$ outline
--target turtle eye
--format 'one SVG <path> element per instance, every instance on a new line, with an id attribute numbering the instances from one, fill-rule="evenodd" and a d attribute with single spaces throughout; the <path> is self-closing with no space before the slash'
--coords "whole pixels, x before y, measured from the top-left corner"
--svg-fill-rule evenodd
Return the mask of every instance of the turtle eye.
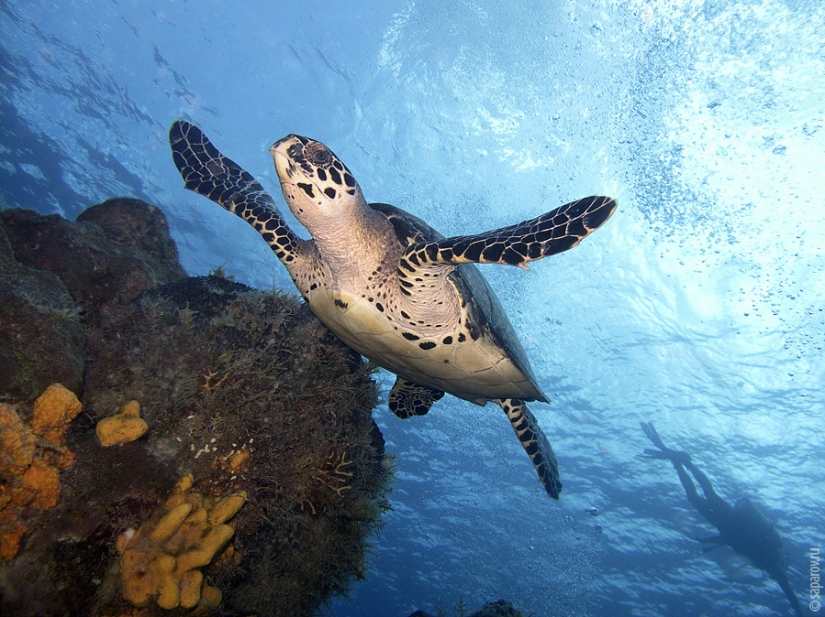
<path id="1" fill-rule="evenodd" d="M 325 166 L 331 164 L 332 156 L 330 151 L 326 149 L 318 149 L 313 151 L 311 155 L 311 159 L 312 163 L 318 166 Z"/>

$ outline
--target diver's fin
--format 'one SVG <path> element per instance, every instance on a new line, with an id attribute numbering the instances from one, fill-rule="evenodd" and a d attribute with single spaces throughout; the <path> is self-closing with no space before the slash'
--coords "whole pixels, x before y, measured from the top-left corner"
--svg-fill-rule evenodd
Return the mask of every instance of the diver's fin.
<path id="1" fill-rule="evenodd" d="M 674 450 L 665 446 L 658 434 L 652 422 L 645 423 L 641 422 L 641 426 L 646 435 L 650 440 L 659 450 L 645 449 L 644 453 L 647 457 L 662 459 L 668 459 L 675 465 L 682 465 L 691 466 L 691 457 L 687 452 Z"/>

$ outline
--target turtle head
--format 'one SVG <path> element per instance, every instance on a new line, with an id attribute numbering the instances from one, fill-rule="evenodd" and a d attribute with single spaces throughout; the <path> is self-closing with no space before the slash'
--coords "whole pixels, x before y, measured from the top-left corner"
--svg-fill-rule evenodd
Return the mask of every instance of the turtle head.
<path id="1" fill-rule="evenodd" d="M 320 225 L 336 224 L 364 207 L 365 202 L 359 186 L 347 168 L 334 153 L 321 142 L 293 134 L 280 139 L 270 149 L 285 199 L 290 209 L 299 221 L 311 232 Z"/>

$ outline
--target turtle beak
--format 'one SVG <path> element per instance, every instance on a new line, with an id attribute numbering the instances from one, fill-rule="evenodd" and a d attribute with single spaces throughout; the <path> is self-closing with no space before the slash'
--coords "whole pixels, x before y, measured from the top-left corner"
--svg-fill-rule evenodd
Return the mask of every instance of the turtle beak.
<path id="1" fill-rule="evenodd" d="M 270 149 L 270 153 L 273 158 L 277 174 L 281 182 L 290 181 L 295 174 L 295 168 L 286 150 L 294 143 L 295 138 L 292 134 L 274 143 Z"/>

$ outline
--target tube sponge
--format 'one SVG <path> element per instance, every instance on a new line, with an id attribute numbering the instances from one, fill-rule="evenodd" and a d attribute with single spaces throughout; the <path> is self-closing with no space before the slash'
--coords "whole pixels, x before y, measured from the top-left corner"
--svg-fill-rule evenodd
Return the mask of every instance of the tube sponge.
<path id="1" fill-rule="evenodd" d="M 135 534 L 125 547 L 120 560 L 121 580 L 124 599 L 137 607 L 145 606 L 153 596 L 161 609 L 191 608 L 197 605 L 214 606 L 220 602 L 222 595 L 219 590 L 203 584 L 203 575 L 198 568 L 208 565 L 234 535 L 234 528 L 224 523 L 235 515 L 246 500 L 246 492 L 239 492 L 218 500 L 211 499 L 191 490 L 193 482 L 192 475 L 181 477 L 169 498 Z"/>

